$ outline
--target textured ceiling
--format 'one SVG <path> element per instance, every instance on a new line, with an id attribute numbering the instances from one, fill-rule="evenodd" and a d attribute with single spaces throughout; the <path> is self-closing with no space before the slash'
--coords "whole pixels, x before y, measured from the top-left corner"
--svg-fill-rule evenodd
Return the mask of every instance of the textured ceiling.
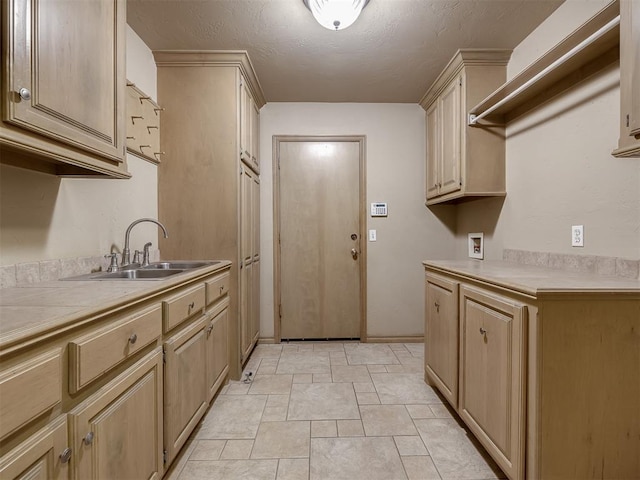
<path id="1" fill-rule="evenodd" d="M 301 0 L 127 0 L 127 22 L 151 49 L 232 50 L 247 50 L 251 59 L 268 102 L 368 102 L 417 103 L 458 48 L 513 48 L 561 4 L 563 0 L 371 0 L 354 25 L 340 32 L 329 31 L 317 24 Z"/>

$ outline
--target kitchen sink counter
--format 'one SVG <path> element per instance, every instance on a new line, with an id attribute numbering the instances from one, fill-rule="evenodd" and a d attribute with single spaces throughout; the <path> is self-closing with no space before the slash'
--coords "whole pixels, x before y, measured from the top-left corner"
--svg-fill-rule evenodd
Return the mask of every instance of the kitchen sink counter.
<path id="1" fill-rule="evenodd" d="M 466 260 L 455 261 L 424 261 L 423 265 L 430 271 L 457 275 L 464 279 L 472 279 L 486 284 L 509 289 L 522 294 L 542 299 L 546 294 L 568 294 L 574 292 L 578 292 L 629 294 L 640 297 L 640 280 L 620 277 L 599 275 L 525 265 L 506 261 Z"/>
<path id="2" fill-rule="evenodd" d="M 52 332 L 59 333 L 66 330 L 90 323 L 94 319 L 107 313 L 114 313 L 125 306 L 130 307 L 135 304 L 169 292 L 188 281 L 203 277 L 227 268 L 232 262 L 222 261 L 212 265 L 185 271 L 165 279 L 141 280 L 62 281 L 45 282 L 0 290 L 0 352 L 14 345 L 24 343 L 35 337 L 41 338 Z"/>

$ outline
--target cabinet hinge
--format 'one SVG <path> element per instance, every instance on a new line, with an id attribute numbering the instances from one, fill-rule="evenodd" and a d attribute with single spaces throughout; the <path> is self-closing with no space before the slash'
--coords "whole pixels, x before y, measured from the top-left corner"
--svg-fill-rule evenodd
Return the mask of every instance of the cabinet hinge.
<path id="1" fill-rule="evenodd" d="M 167 450 L 163 450 L 163 464 L 166 464 L 167 462 Z"/>
<path id="2" fill-rule="evenodd" d="M 630 116 L 628 113 L 626 116 L 626 127 L 628 128 L 630 125 Z"/>
<path id="3" fill-rule="evenodd" d="M 166 352 L 163 348 L 162 354 L 162 358 L 163 364 L 166 364 Z"/>
<path id="4" fill-rule="evenodd" d="M 462 77 L 459 77 L 459 86 L 462 86 Z"/>
<path id="5" fill-rule="evenodd" d="M 279 304 L 279 317 L 281 320 L 282 316 L 282 306 L 283 305 Z"/>

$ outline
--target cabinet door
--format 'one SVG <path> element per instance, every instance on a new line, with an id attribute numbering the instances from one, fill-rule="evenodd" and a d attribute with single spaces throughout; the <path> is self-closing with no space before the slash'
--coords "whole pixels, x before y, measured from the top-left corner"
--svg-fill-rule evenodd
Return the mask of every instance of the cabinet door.
<path id="1" fill-rule="evenodd" d="M 621 81 L 624 81 L 629 90 L 630 101 L 628 103 L 628 112 L 629 116 L 628 135 L 638 137 L 640 137 L 640 5 L 638 1 L 626 0 L 621 1 L 621 28 L 624 31 L 621 38 L 623 51 L 621 60 L 621 67 L 627 77 L 623 79 L 621 73 Z M 622 62 L 627 62 L 623 68 Z"/>
<path id="2" fill-rule="evenodd" d="M 427 151 L 426 158 L 426 198 L 429 199 L 438 195 L 439 171 L 441 142 L 439 126 L 440 123 L 438 117 L 440 111 L 438 107 L 438 101 L 435 101 L 426 112 L 426 147 Z"/>
<path id="3" fill-rule="evenodd" d="M 73 462 L 76 479 L 123 479 L 128 478 L 161 479 L 163 472 L 162 446 L 162 355 L 159 348 L 132 366 L 123 373 L 69 413 L 70 430 L 74 452 Z"/>
<path id="4" fill-rule="evenodd" d="M 257 174 L 259 171 L 260 163 L 259 160 L 259 112 L 258 107 L 251 98 L 251 143 L 252 165 Z"/>
<path id="5" fill-rule="evenodd" d="M 240 328 L 241 354 L 243 363 L 247 360 L 251 351 L 252 341 L 252 322 L 251 318 L 253 309 L 252 294 L 253 287 L 252 283 L 253 263 L 248 261 L 242 267 L 240 271 Z"/>
<path id="6" fill-rule="evenodd" d="M 206 317 L 202 316 L 196 321 L 166 341 L 164 346 L 165 356 L 164 415 L 164 442 L 168 465 L 170 464 L 204 413 L 208 405 L 206 387 L 206 337 L 205 333 Z"/>
<path id="7" fill-rule="evenodd" d="M 125 122 L 125 0 L 80 1 L 58 0 L 7 0 L 9 11 L 7 17 L 11 19 L 6 84 L 10 94 L 5 96 L 4 121 L 19 127 L 118 162 L 124 162 Z"/>
<path id="8" fill-rule="evenodd" d="M 68 442 L 66 415 L 62 415 L 12 450 L 0 460 L 0 478 L 4 479 L 27 480 L 68 480 L 70 476 L 69 462 L 71 453 Z"/>
<path id="9" fill-rule="evenodd" d="M 225 378 L 229 369 L 228 346 L 228 300 L 226 300 L 215 310 L 210 313 L 207 327 L 205 331 L 206 335 L 206 352 L 207 402 L 210 402 L 217 392 Z"/>
<path id="10" fill-rule="evenodd" d="M 251 218 L 252 240 L 252 244 L 251 249 L 254 261 L 258 261 L 260 254 L 260 179 L 256 174 L 253 179 L 252 190 L 252 203 Z"/>
<path id="11" fill-rule="evenodd" d="M 240 100 L 240 110 L 239 114 L 240 124 L 240 158 L 250 163 L 251 159 L 251 135 L 250 131 L 251 127 L 251 104 L 250 106 L 251 99 L 249 91 L 246 84 L 246 80 L 241 77 L 239 94 Z"/>
<path id="12" fill-rule="evenodd" d="M 253 207 L 254 175 L 248 167 L 242 165 L 241 170 L 241 183 L 240 187 L 241 191 L 240 217 L 240 250 L 241 260 L 251 262 L 253 255 L 253 220 L 252 215 Z"/>
<path id="13" fill-rule="evenodd" d="M 462 76 L 460 75 L 445 89 L 439 101 L 440 107 L 441 152 L 439 170 L 439 194 L 441 195 L 459 190 L 461 186 L 461 148 L 462 128 L 461 121 L 462 117 L 461 110 L 461 102 Z"/>
<path id="14" fill-rule="evenodd" d="M 251 330 L 252 344 L 256 343 L 259 337 L 260 325 L 260 261 L 254 261 L 252 264 L 251 280 L 252 279 L 251 299 L 252 303 L 251 312 Z"/>
<path id="15" fill-rule="evenodd" d="M 525 405 L 526 331 L 527 317 L 526 306 L 506 298 L 494 296 L 479 290 L 464 286 L 460 290 L 461 304 L 459 414 L 511 480 L 524 479 Z"/>
<path id="16" fill-rule="evenodd" d="M 425 335 L 425 372 L 429 381 L 437 387 L 453 407 L 457 409 L 458 399 L 458 300 L 458 283 L 430 274 L 426 276 L 426 297 L 425 312 L 426 316 Z"/>

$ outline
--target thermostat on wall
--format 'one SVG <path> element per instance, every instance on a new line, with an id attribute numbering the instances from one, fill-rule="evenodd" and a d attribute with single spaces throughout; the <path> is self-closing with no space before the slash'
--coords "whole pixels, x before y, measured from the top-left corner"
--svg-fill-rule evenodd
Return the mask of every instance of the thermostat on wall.
<path id="1" fill-rule="evenodd" d="M 371 216 L 374 217 L 386 217 L 388 214 L 387 203 L 371 203 Z"/>

